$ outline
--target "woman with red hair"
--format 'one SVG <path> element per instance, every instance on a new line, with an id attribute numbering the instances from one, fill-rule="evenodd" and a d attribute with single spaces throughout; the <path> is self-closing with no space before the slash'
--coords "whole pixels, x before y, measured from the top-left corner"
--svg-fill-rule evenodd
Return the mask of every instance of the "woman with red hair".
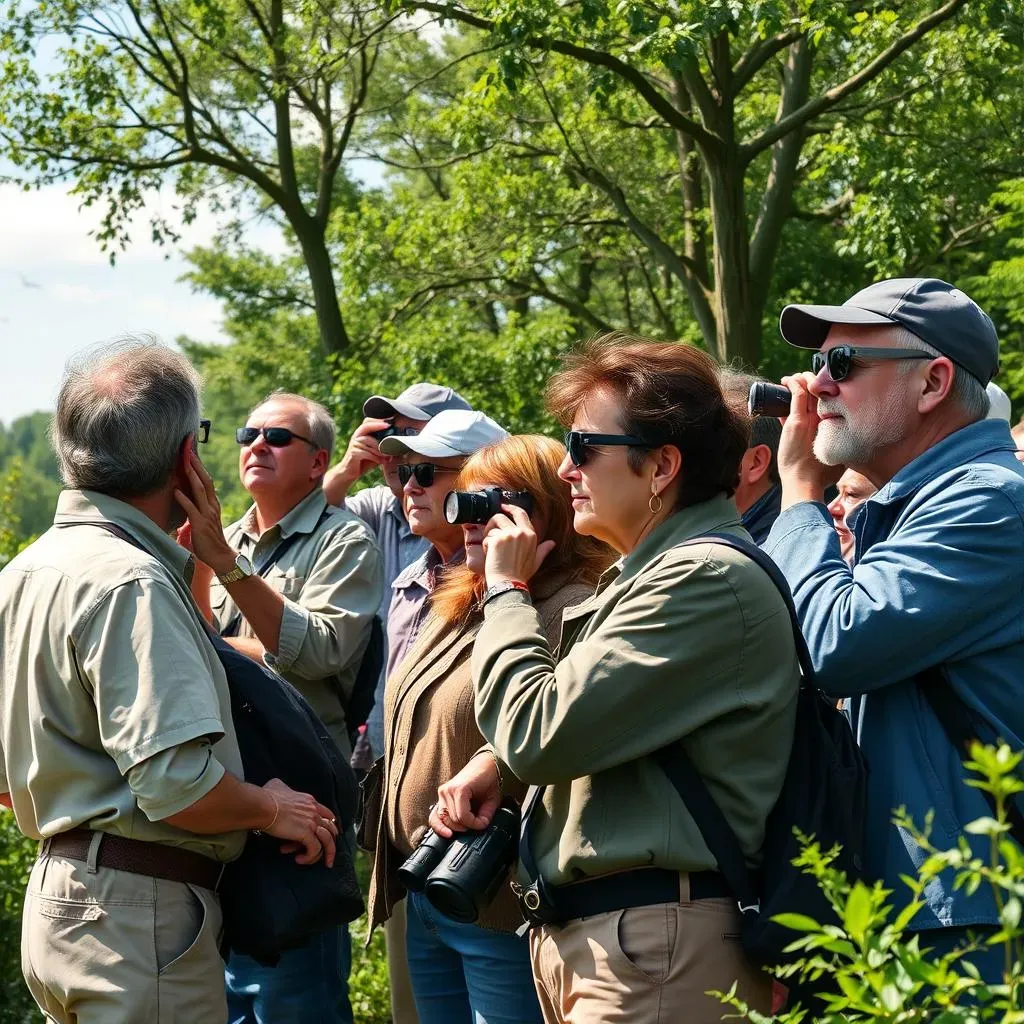
<path id="1" fill-rule="evenodd" d="M 410 654 L 387 681 L 385 696 L 385 751 L 363 788 L 368 794 L 362 835 L 375 854 L 368 912 L 371 928 L 389 917 L 396 902 L 407 897 L 407 951 L 412 987 L 421 1024 L 517 1024 L 542 1020 L 533 984 L 527 940 L 514 934 L 522 921 L 513 893 L 507 885 L 474 923 L 460 923 L 442 916 L 421 893 L 406 893 L 395 873 L 423 836 L 440 786 L 459 772 L 485 744 L 476 724 L 470 662 L 475 637 L 483 621 L 485 525 L 466 524 L 464 563 L 450 566 L 433 593 L 431 614 Z M 613 554 L 602 542 L 574 533 L 570 493 L 557 474 L 566 448 L 548 437 L 515 435 L 470 456 L 455 483 L 456 491 L 479 491 L 490 488 L 530 495 L 530 521 L 548 553 L 529 586 L 546 635 L 557 644 L 563 609 L 588 599 Z M 503 796 L 521 800 L 526 788 L 509 772 L 504 775 L 501 795 L 476 809 L 475 828 L 488 825 Z"/>

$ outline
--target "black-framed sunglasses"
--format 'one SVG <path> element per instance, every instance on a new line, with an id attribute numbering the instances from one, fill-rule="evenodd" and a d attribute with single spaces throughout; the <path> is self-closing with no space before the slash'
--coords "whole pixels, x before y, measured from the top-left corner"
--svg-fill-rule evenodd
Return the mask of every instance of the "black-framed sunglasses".
<path id="1" fill-rule="evenodd" d="M 413 476 L 420 487 L 427 488 L 433 485 L 436 473 L 457 473 L 459 469 L 438 466 L 428 462 L 424 462 L 412 465 L 402 463 L 397 468 L 397 473 L 400 484 L 404 487 Z"/>
<path id="2" fill-rule="evenodd" d="M 588 449 L 601 445 L 639 447 L 648 448 L 653 446 L 646 441 L 634 435 L 594 433 L 575 431 L 570 431 L 565 434 L 564 441 L 571 460 L 576 467 L 584 466 L 588 456 Z"/>
<path id="3" fill-rule="evenodd" d="M 319 447 L 310 439 L 283 427 L 264 427 L 260 428 L 244 426 L 236 429 L 236 440 L 239 445 L 246 446 L 253 444 L 261 434 L 269 447 L 280 448 L 287 447 L 295 439 L 303 441 L 315 448 Z"/>
<path id="4" fill-rule="evenodd" d="M 209 436 L 212 424 L 210 419 L 201 419 L 199 422 L 199 428 L 196 434 L 196 439 L 197 443 L 206 444 L 209 440 Z"/>
<path id="5" fill-rule="evenodd" d="M 397 427 L 392 425 L 381 430 L 373 432 L 372 436 L 379 442 L 390 436 L 397 436 L 404 437 L 415 436 L 420 433 L 420 428 L 414 427 Z"/>
<path id="6" fill-rule="evenodd" d="M 830 377 L 837 384 L 849 376 L 854 366 L 855 360 L 884 360 L 931 359 L 936 358 L 925 352 L 907 348 L 860 348 L 848 345 L 838 345 L 824 352 L 815 352 L 812 357 L 812 370 L 816 376 L 826 366 Z"/>

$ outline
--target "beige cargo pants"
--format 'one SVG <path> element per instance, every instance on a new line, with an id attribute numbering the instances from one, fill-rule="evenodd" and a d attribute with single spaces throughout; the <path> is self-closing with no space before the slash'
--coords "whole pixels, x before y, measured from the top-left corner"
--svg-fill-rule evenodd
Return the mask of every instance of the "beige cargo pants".
<path id="1" fill-rule="evenodd" d="M 531 930 L 531 952 L 534 978 L 546 1024 L 714 1024 L 736 1011 L 704 993 L 710 990 L 728 992 L 736 981 L 739 996 L 755 1009 L 767 1014 L 772 1004 L 772 978 L 750 965 L 743 955 L 739 942 L 740 914 L 733 900 L 708 899 L 625 909 L 573 921 L 563 927 L 542 927 Z"/>
<path id="2" fill-rule="evenodd" d="M 44 855 L 34 864 L 26 895 L 22 929 L 22 968 L 29 989 L 48 1020 L 64 1024 L 224 1024 L 227 1014 L 222 961 L 217 950 L 223 917 L 216 894 L 210 890 L 103 867 L 91 870 L 87 863 Z"/>

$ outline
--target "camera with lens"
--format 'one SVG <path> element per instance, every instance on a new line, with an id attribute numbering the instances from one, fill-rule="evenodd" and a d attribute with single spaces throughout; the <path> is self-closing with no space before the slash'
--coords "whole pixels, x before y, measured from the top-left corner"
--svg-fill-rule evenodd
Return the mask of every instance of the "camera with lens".
<path id="1" fill-rule="evenodd" d="M 485 524 L 496 514 L 500 512 L 502 505 L 513 505 L 524 509 L 528 515 L 532 514 L 534 502 L 531 494 L 524 491 L 505 491 L 495 486 L 478 491 L 451 491 L 446 495 L 444 507 L 445 518 L 449 524 Z"/>
<path id="2" fill-rule="evenodd" d="M 751 416 L 761 416 L 784 417 L 789 415 L 791 406 L 792 395 L 788 388 L 763 381 L 757 381 L 751 385 L 748 400 L 748 411 Z"/>
<path id="3" fill-rule="evenodd" d="M 370 436 L 379 442 L 378 443 L 391 436 L 414 436 L 419 433 L 419 429 L 412 427 L 397 427 L 392 424 L 387 427 L 376 431 L 371 432 Z"/>
<path id="4" fill-rule="evenodd" d="M 472 923 L 493 900 L 517 859 L 520 817 L 519 807 L 512 801 L 507 799 L 499 807 L 489 825 L 483 830 L 458 833 L 447 839 L 428 829 L 424 838 L 410 856 L 398 869 L 398 877 L 407 890 L 422 893 L 438 911 L 457 922 Z"/>

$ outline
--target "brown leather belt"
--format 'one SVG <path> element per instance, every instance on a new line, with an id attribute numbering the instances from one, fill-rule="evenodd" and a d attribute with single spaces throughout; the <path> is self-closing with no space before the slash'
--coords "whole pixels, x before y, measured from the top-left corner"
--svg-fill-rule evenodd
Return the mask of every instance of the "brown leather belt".
<path id="1" fill-rule="evenodd" d="M 144 842 L 101 832 L 96 863 L 101 866 L 167 880 L 186 883 L 213 890 L 218 886 L 223 868 L 221 863 L 194 852 L 154 842 Z M 40 856 L 50 855 L 86 862 L 95 831 L 82 828 L 77 828 L 59 834 L 45 841 Z"/>

